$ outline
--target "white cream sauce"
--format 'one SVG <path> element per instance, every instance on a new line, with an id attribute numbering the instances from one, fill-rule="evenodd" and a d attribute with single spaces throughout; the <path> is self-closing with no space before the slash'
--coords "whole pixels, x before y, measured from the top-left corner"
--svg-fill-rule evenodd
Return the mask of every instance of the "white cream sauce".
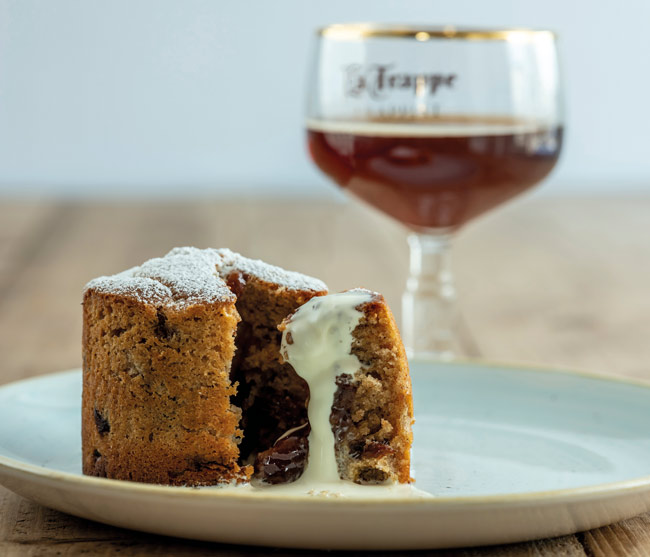
<path id="1" fill-rule="evenodd" d="M 284 357 L 309 384 L 310 394 L 308 413 L 311 429 L 309 440 L 310 449 L 307 466 L 301 478 L 292 483 L 275 485 L 258 484 L 228 485 L 217 488 L 252 497 L 311 497 L 331 499 L 370 500 L 429 498 L 434 496 L 409 484 L 360 485 L 339 479 L 334 447 L 335 441 L 329 420 L 336 387 L 335 380 L 338 375 L 345 374 L 354 375 L 361 365 L 358 359 L 351 352 L 353 339 L 352 334 L 363 314 L 356 307 L 372 299 L 373 293 L 367 290 L 358 289 L 314 298 L 295 311 L 283 334 L 281 349 Z"/>
<path id="2" fill-rule="evenodd" d="M 335 393 L 337 389 L 335 378 L 342 374 L 354 375 L 362 366 L 356 356 L 352 354 L 353 332 L 364 314 L 357 307 L 372 300 L 373 293 L 367 290 L 356 289 L 336 294 L 313 298 L 294 313 L 283 332 L 281 351 L 284 357 L 301 377 L 307 381 L 310 391 L 308 414 L 311 429 L 309 437 L 309 456 L 305 472 L 296 482 L 258 489 L 270 489 L 275 494 L 303 494 L 325 498 L 358 497 L 377 499 L 392 497 L 431 497 L 428 493 L 422 492 L 409 485 L 391 484 L 372 486 L 364 486 L 340 479 L 335 454 L 335 440 L 329 420 Z"/>
<path id="3" fill-rule="evenodd" d="M 362 367 L 357 357 L 351 353 L 353 339 L 352 334 L 363 315 L 358 306 L 371 300 L 373 293 L 363 290 L 352 290 L 346 292 L 313 298 L 296 311 L 286 326 L 282 339 L 281 352 L 284 358 L 309 385 L 310 395 L 308 414 L 311 430 L 309 437 L 309 455 L 306 469 L 298 482 L 303 485 L 316 482 L 333 483 L 340 482 L 334 448 L 335 440 L 329 420 L 335 393 L 337 389 L 335 378 L 342 374 L 353 375 Z"/>

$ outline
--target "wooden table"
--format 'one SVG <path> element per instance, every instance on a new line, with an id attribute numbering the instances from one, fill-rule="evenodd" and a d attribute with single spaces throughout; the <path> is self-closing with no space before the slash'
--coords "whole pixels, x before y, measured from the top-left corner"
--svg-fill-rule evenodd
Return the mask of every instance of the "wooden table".
<path id="1" fill-rule="evenodd" d="M 362 285 L 383 292 L 397 314 L 407 263 L 405 233 L 395 224 L 357 204 L 332 201 L 293 202 L 251 199 L 180 204 L 81 205 L 61 203 L 30 204 L 0 201 L 0 383 L 80 366 L 80 292 L 86 281 L 95 276 L 117 272 L 178 245 L 223 246 L 325 279 L 333 290 Z M 650 295 L 650 198 L 528 199 L 510 205 L 465 230 L 456 243 L 455 264 L 463 310 L 484 358 L 578 368 L 613 374 L 650 378 Z M 48 555 L 111 554 L 118 551 L 130 555 L 307 555 L 311 552 L 221 546 L 142 534 L 86 521 L 38 506 L 0 487 L 0 555 Z M 561 538 L 507 546 L 443 552 L 447 555 L 565 555 L 569 556 L 640 555 L 650 554 L 650 513 L 609 527 Z"/>

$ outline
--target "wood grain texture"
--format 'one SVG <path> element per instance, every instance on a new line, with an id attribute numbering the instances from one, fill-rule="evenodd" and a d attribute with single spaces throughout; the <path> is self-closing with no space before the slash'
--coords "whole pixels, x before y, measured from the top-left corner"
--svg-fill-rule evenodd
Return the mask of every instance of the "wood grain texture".
<path id="1" fill-rule="evenodd" d="M 354 203 L 268 201 L 251 199 L 187 204 L 63 205 L 2 203 L 0 207 L 0 351 L 3 356 L 0 383 L 79 365 L 80 309 L 81 288 L 93 276 L 114 273 L 180 245 L 226 247 L 325 279 L 334 291 L 361 285 L 383 292 L 397 315 L 407 269 L 406 232 L 384 217 Z M 650 319 L 650 298 L 645 294 L 650 280 L 650 199 L 596 199 L 528 200 L 515 203 L 469 227 L 457 239 L 454 257 L 463 312 L 485 358 L 583 369 L 650 379 Z M 142 534 L 86 521 L 38 506 L 0 487 L 0 555 L 220 555 L 310 555 L 314 552 L 247 548 L 199 543 Z M 590 556 L 650 554 L 650 516 L 644 515 L 622 523 L 573 536 L 505 546 L 412 554 L 463 556 Z"/>

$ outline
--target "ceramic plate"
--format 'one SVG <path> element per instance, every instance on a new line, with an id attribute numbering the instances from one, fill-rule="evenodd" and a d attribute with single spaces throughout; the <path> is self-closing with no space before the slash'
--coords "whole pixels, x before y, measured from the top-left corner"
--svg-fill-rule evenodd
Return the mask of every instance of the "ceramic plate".
<path id="1" fill-rule="evenodd" d="M 411 364 L 416 417 L 413 471 L 418 487 L 435 497 L 421 499 L 405 498 L 367 499 L 362 495 L 341 499 L 275 494 L 271 488 L 253 493 L 237 489 L 164 487 L 81 476 L 80 468 L 80 371 L 69 371 L 14 383 L 0 388 L 0 483 L 19 494 L 47 506 L 88 519 L 142 531 L 220 542 L 306 548 L 345 549 L 417 549 L 505 543 L 561 535 L 607 524 L 650 510 L 650 386 L 573 373 L 468 363 L 438 364 L 420 362 Z"/>

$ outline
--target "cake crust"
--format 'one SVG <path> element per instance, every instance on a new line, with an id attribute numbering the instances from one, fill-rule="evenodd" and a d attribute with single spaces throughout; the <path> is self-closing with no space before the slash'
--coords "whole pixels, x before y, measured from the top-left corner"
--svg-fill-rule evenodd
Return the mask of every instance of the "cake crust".
<path id="1" fill-rule="evenodd" d="M 253 470 L 238 465 L 238 446 L 242 433 L 239 426 L 241 412 L 229 402 L 236 389 L 229 383 L 228 372 L 234 351 L 233 331 L 240 319 L 233 302 L 218 302 L 205 306 L 197 305 L 182 309 L 157 307 L 129 298 L 88 290 L 84 298 L 84 363 L 82 414 L 83 470 L 85 474 L 133 481 L 179 485 L 197 485 L 247 479 Z"/>

